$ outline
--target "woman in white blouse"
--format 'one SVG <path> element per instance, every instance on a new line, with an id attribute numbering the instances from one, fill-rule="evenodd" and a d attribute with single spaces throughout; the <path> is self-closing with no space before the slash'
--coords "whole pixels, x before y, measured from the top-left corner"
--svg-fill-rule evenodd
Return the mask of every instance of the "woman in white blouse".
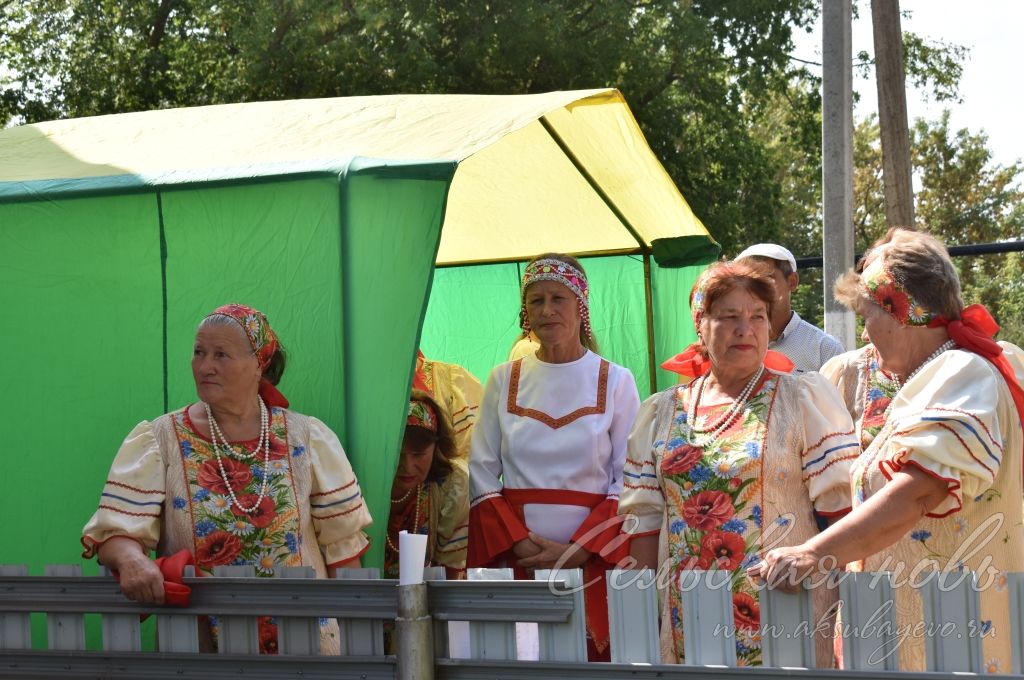
<path id="1" fill-rule="evenodd" d="M 541 345 L 536 353 L 495 367 L 488 378 L 472 442 L 470 466 L 471 498 L 468 567 L 511 566 L 522 579 L 535 569 L 584 567 L 585 583 L 598 579 L 585 589 L 588 630 L 588 654 L 593 661 L 608 657 L 607 605 L 603 575 L 617 560 L 619 522 L 616 517 L 628 433 L 640 402 L 632 373 L 598 355 L 590 326 L 587 276 L 577 260 L 566 255 L 544 254 L 528 263 L 521 283 L 521 327 L 534 333 Z"/>
<path id="2" fill-rule="evenodd" d="M 371 520 L 353 472 L 336 435 L 318 419 L 288 410 L 288 402 L 276 387 L 285 367 L 284 354 L 275 334 L 261 311 L 233 303 L 216 309 L 199 324 L 193 348 L 192 369 L 199 401 L 139 425 L 127 436 L 112 464 L 96 511 L 83 530 L 84 557 L 98 556 L 100 562 L 119 574 L 122 593 L 133 601 L 165 603 L 164 573 L 147 554 L 154 549 L 160 557 L 188 551 L 198 568 L 209 573 L 218 565 L 252 565 L 259 576 L 271 576 L 278 567 L 311 565 L 319 577 L 333 576 L 337 567 L 359 566 L 360 556 L 370 544 L 362 530 Z M 321 620 L 321 652 L 338 653 L 337 625 L 332 618 Z M 276 652 L 276 625 L 267 617 L 259 617 L 260 651 Z M 200 631 L 202 646 L 207 652 L 213 641 L 205 627 Z"/>

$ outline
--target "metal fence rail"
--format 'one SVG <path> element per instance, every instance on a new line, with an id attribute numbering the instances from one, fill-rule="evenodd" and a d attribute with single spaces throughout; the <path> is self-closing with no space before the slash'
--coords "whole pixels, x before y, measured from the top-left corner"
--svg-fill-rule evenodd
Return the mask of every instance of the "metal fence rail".
<path id="1" fill-rule="evenodd" d="M 510 574 L 496 570 L 471 571 L 469 581 L 429 580 L 426 585 L 397 587 L 396 581 L 380 580 L 378 569 L 343 570 L 337 579 L 314 579 L 311 570 L 285 570 L 273 579 L 251 577 L 251 567 L 219 568 L 216 576 L 184 579 L 193 590 L 189 608 L 173 608 L 129 602 L 111 577 L 81 577 L 79 565 L 47 567 L 45 577 L 28 577 L 26 567 L 0 567 L 0 678 L 202 678 L 228 676 L 260 678 L 420 678 L 500 680 L 566 678 L 843 678 L 854 680 L 880 678 L 951 680 L 982 671 L 981 639 L 968 634 L 927 641 L 929 673 L 898 672 L 896 654 L 875 660 L 872 651 L 894 647 L 895 626 L 878 626 L 878 610 L 893 595 L 887 574 L 845 574 L 839 590 L 843 604 L 844 658 L 850 671 L 813 670 L 813 643 L 800 635 L 762 637 L 765 667 L 735 668 L 734 639 L 717 633 L 710 623 L 733 631 L 732 599 L 710 572 L 682 572 L 687 665 L 661 665 L 657 643 L 658 615 L 651 572 L 612 572 L 608 579 L 613 664 L 585 663 L 583 602 L 578 571 L 553 572 L 536 581 L 511 581 Z M 940 574 L 921 589 L 926 624 L 969 632 L 979 619 L 978 592 L 972 574 Z M 761 595 L 763 633 L 774 627 L 791 632 L 814 621 L 808 590 L 792 595 L 770 590 Z M 1020 674 L 1024 640 L 1024 574 L 1010 574 L 1006 586 L 1014 624 L 1006 634 L 1016 641 L 1012 671 Z M 221 653 L 198 654 L 198 615 L 218 615 L 221 621 Z M 319 618 L 339 619 L 343 656 L 319 656 Z M 256 616 L 277 616 L 280 655 L 259 655 Z M 139 614 L 155 614 L 161 652 L 141 652 Z M 516 622 L 537 623 L 536 661 L 521 660 Z M 103 651 L 85 649 L 84 614 L 101 614 Z M 397 621 L 400 657 L 384 656 L 383 621 Z M 29 617 L 35 612 L 46 615 L 46 640 L 33 640 Z M 464 658 L 451 658 L 457 625 L 466 639 Z"/>

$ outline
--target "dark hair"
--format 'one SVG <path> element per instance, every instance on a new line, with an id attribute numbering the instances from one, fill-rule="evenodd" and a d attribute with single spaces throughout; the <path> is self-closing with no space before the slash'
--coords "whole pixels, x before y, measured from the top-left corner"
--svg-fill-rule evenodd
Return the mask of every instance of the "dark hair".
<path id="1" fill-rule="evenodd" d="M 794 272 L 788 261 L 781 260 L 761 255 L 750 255 L 736 261 L 755 262 L 776 269 L 785 277 L 787 277 Z"/>
<path id="2" fill-rule="evenodd" d="M 528 261 L 527 266 L 536 261 L 544 259 L 554 259 L 566 263 L 577 269 L 586 277 L 586 271 L 577 259 L 570 255 L 559 253 L 549 252 L 538 255 L 532 258 Z M 582 320 L 581 320 L 579 333 L 580 341 L 583 346 L 596 354 L 599 353 L 598 342 L 592 328 L 590 337 L 587 336 L 584 330 Z M 526 337 L 529 333 L 524 330 L 522 337 Z M 521 321 L 525 321 L 525 316 Z"/>
<path id="3" fill-rule="evenodd" d="M 691 291 L 690 297 L 691 309 L 694 296 L 699 288 L 703 290 L 703 303 L 704 317 L 710 312 L 715 302 L 737 289 L 744 289 L 756 298 L 766 304 L 769 319 L 774 308 L 775 294 L 775 285 L 766 265 L 756 262 L 715 262 L 698 279 Z M 698 352 L 707 360 L 708 352 L 703 337 L 698 335 Z"/>
<path id="4" fill-rule="evenodd" d="M 267 365 L 262 374 L 263 378 L 272 384 L 276 386 L 284 374 L 286 367 L 287 354 L 285 349 L 278 340 L 278 346 Z"/>

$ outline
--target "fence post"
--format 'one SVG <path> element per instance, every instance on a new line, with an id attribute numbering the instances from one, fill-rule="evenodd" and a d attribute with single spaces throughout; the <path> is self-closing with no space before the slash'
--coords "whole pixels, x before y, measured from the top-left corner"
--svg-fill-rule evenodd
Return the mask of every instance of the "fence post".
<path id="1" fill-rule="evenodd" d="M 734 623 L 732 595 L 728 571 L 714 571 L 682 570 L 679 576 L 679 584 L 681 593 L 684 634 L 685 665 L 713 665 L 736 666 L 736 631 Z"/>
<path id="2" fill-rule="evenodd" d="M 278 650 L 280 655 L 320 655 L 320 625 L 317 617 L 292 617 L 278 617 Z M 280 567 L 275 570 L 275 578 L 315 578 L 316 574 L 313 566 L 297 566 L 295 567 Z"/>
<path id="3" fill-rule="evenodd" d="M 981 673 L 983 668 L 979 607 L 979 599 L 975 573 L 964 570 L 957 572 L 931 572 L 932 577 L 917 587 L 923 603 L 925 630 L 929 632 L 925 637 L 926 670 L 936 672 L 966 672 Z"/>
<path id="4" fill-rule="evenodd" d="M 1012 664 L 1012 674 L 1024 675 L 1024 634 L 1024 573 L 1017 572 L 1006 574 L 1010 607 L 1010 626 L 1011 644 L 1013 657 Z"/>
<path id="5" fill-rule="evenodd" d="M 219 626 L 218 649 L 221 654 L 240 654 L 255 655 L 259 654 L 259 643 L 258 616 L 232 616 L 218 616 Z M 214 567 L 214 577 L 255 577 L 255 568 L 251 565 L 228 565 Z"/>
<path id="6" fill-rule="evenodd" d="M 652 569 L 636 570 L 614 570 L 609 572 L 607 582 L 611 653 L 611 663 L 660 663 L 659 620 L 655 575 Z"/>
<path id="7" fill-rule="evenodd" d="M 85 650 L 84 614 L 58 614 L 48 613 L 47 618 L 49 650 Z M 44 570 L 44 576 L 81 577 L 81 565 L 45 565 Z"/>
<path id="8" fill-rule="evenodd" d="M 13 650 L 22 649 L 27 650 L 32 648 L 30 614 L 26 613 L 5 613 L 0 609 L 0 650 Z M 28 576 L 28 565 L 0 565 L 0 576 L 12 576 L 19 577 Z"/>
<path id="9" fill-rule="evenodd" d="M 765 588 L 761 590 L 760 597 L 762 643 L 762 657 L 764 666 L 775 667 L 792 667 L 815 668 L 815 624 L 811 594 L 802 584 L 796 593 L 787 593 L 777 589 Z"/>
<path id="10" fill-rule="evenodd" d="M 339 618 L 341 655 L 385 656 L 384 643 L 383 621 L 379 620 L 347 619 Z M 373 580 L 380 579 L 380 568 L 345 568 L 337 570 L 335 579 L 346 580 L 366 579 Z"/>
<path id="11" fill-rule="evenodd" d="M 156 622 L 157 630 L 156 636 L 158 649 L 163 652 L 199 653 L 199 643 L 198 618 L 193 615 L 169 614 L 162 614 L 157 616 Z M 183 577 L 195 577 L 196 573 L 194 565 L 184 566 Z"/>
<path id="12" fill-rule="evenodd" d="M 434 664 L 432 634 L 432 622 L 428 608 L 427 587 L 426 583 L 398 585 L 398 601 L 396 623 L 397 654 L 396 663 L 396 679 L 401 680 L 434 680 Z"/>
<path id="13" fill-rule="evenodd" d="M 538 623 L 539 655 L 541 661 L 587 662 L 586 627 L 582 571 L 578 569 L 562 569 L 560 570 L 536 570 L 534 579 L 548 581 L 550 590 L 552 582 L 563 581 L 567 588 L 575 592 L 569 593 L 560 593 L 560 596 L 573 598 L 573 612 L 566 623 Z"/>
<path id="14" fill-rule="evenodd" d="M 476 659 L 499 660 L 516 660 L 516 624 L 512 623 L 492 622 L 469 622 L 471 658 Z M 467 571 L 468 580 L 474 581 L 495 580 L 513 580 L 513 571 L 509 568 L 498 569 L 480 568 L 472 568 Z"/>
<path id="15" fill-rule="evenodd" d="M 839 586 L 841 605 L 839 616 L 843 643 L 843 661 L 844 669 L 856 670 L 897 671 L 899 667 L 899 653 L 896 637 L 895 601 L 891 581 L 891 573 L 846 572 L 841 575 Z"/>
<path id="16" fill-rule="evenodd" d="M 449 622 L 436 620 L 433 623 L 433 636 L 434 658 L 447 658 L 450 656 L 449 647 Z M 424 581 L 442 581 L 447 580 L 447 573 L 445 567 L 441 566 L 424 567 Z"/>
<path id="17" fill-rule="evenodd" d="M 104 651 L 141 651 L 141 631 L 139 615 L 130 614 L 102 614 L 102 642 Z M 100 565 L 100 576 L 112 577 L 110 570 L 106 566 Z"/>

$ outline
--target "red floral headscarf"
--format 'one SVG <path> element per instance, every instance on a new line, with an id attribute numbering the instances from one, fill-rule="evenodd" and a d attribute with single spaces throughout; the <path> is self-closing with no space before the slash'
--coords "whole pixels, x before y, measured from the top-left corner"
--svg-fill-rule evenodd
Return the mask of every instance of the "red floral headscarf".
<path id="1" fill-rule="evenodd" d="M 226 316 L 236 321 L 242 328 L 258 361 L 261 372 L 266 369 L 279 346 L 278 338 L 270 326 L 265 315 L 256 309 L 241 304 L 231 303 L 217 308 L 207 316 Z M 260 382 L 259 393 L 268 406 L 287 408 L 289 403 L 282 393 L 264 377 Z"/>

